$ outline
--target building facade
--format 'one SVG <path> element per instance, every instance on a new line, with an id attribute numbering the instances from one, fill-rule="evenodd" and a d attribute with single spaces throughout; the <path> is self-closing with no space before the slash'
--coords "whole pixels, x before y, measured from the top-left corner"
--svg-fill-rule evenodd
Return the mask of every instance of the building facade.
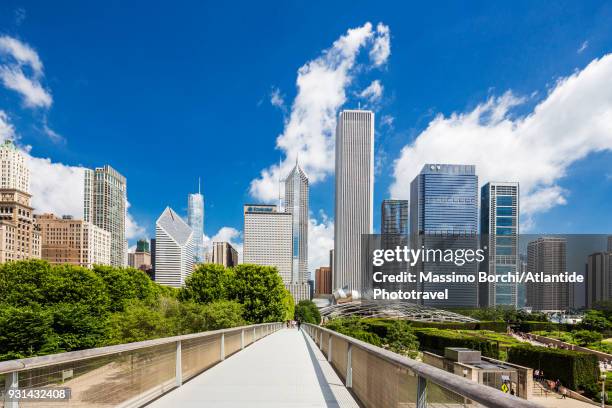
<path id="1" fill-rule="evenodd" d="M 41 257 L 40 231 L 35 222 L 29 189 L 30 170 L 27 166 L 25 157 L 17 148 L 12 141 L 7 140 L 0 147 L 0 264 L 9 261 Z"/>
<path id="2" fill-rule="evenodd" d="M 71 264 L 91 268 L 95 265 L 110 265 L 111 233 L 83 220 L 76 220 L 69 216 L 57 217 L 53 214 L 36 215 L 36 222 L 40 229 L 41 237 L 41 258 L 52 264 Z"/>
<path id="3" fill-rule="evenodd" d="M 232 267 L 238 265 L 238 253 L 232 245 L 228 242 L 213 242 L 213 245 L 211 262 L 217 264 L 222 265 L 227 268 L 228 267 Z"/>
<path id="4" fill-rule="evenodd" d="M 190 226 L 169 207 L 167 207 L 156 222 L 155 253 L 155 267 L 154 274 L 156 282 L 166 286 L 179 287 L 184 286 L 186 278 L 193 272 L 194 266 L 194 258 L 193 231 Z"/>
<path id="5" fill-rule="evenodd" d="M 373 230 L 374 153 L 374 113 L 370 111 L 354 110 L 347 110 L 340 113 L 336 131 L 335 162 L 335 199 L 333 288 L 339 288 L 346 287 L 350 290 L 362 291 L 362 279 L 363 269 L 361 251 L 363 234 L 372 234 Z"/>
<path id="6" fill-rule="evenodd" d="M 244 208 L 244 216 L 243 263 L 276 267 L 287 289 L 291 281 L 293 260 L 292 251 L 292 214 L 284 211 L 278 211 L 277 205 L 269 205 L 247 204 Z"/>
<path id="7" fill-rule="evenodd" d="M 545 275 L 556 275 L 567 272 L 566 259 L 566 238 L 544 237 L 528 243 L 527 254 L 527 271 L 534 273 L 542 273 Z M 570 292 L 569 283 L 550 283 L 528 282 L 526 285 L 526 306 L 538 311 L 563 311 L 568 309 L 571 304 L 569 296 Z"/>
<path id="8" fill-rule="evenodd" d="M 199 192 L 193 194 L 189 194 L 188 199 L 188 223 L 194 232 L 194 236 L 193 240 L 194 246 L 194 263 L 204 263 L 204 243 L 203 239 L 204 229 L 204 196 Z"/>
<path id="9" fill-rule="evenodd" d="M 518 237 L 519 239 L 519 184 L 515 182 L 489 182 L 481 188 L 481 246 L 487 245 L 486 257 L 480 267 L 480 271 L 486 272 L 490 275 L 505 275 L 509 273 L 513 274 L 519 270 Z M 518 307 L 518 283 L 503 283 L 480 283 L 479 302 L 481 307 L 493 307 L 500 305 Z"/>
<path id="10" fill-rule="evenodd" d="M 381 235 L 407 235 L 410 233 L 409 226 L 409 200 L 395 200 L 387 199 L 382 201 L 381 210 Z"/>
<path id="11" fill-rule="evenodd" d="M 320 267 L 315 270 L 315 295 L 330 294 L 332 293 L 332 275 L 330 267 Z"/>
<path id="12" fill-rule="evenodd" d="M 410 214 L 411 246 L 418 248 L 423 246 L 427 249 L 442 250 L 451 249 L 478 250 L 478 179 L 473 165 L 438 164 L 426 164 L 411 183 Z M 448 299 L 441 299 L 422 301 L 421 303 L 428 306 L 453 307 L 478 307 L 478 284 L 418 282 L 416 287 L 420 291 L 443 291 L 448 288 Z M 430 271 L 436 274 L 449 274 L 453 272 L 465 275 L 477 275 L 478 269 L 477 263 L 467 263 L 460 267 L 450 263 L 423 262 L 417 264 L 417 271 Z"/>
<path id="13" fill-rule="evenodd" d="M 110 166 L 106 165 L 94 170 L 86 169 L 84 181 L 84 220 L 93 224 L 111 233 L 111 265 L 118 267 L 127 266 L 127 242 L 125 233 L 127 209 L 127 189 L 126 178 Z"/>
<path id="14" fill-rule="evenodd" d="M 290 281 L 286 283 L 296 302 L 306 299 L 310 299 L 308 283 L 309 278 L 308 265 L 308 242 L 309 210 L 309 183 L 307 177 L 297 162 L 285 181 L 285 211 L 292 213 L 292 272 Z"/>
<path id="15" fill-rule="evenodd" d="M 589 255 L 587 259 L 585 279 L 585 305 L 587 309 L 591 309 L 594 303 L 604 301 L 608 301 L 612 300 L 612 252 L 598 252 Z"/>
<path id="16" fill-rule="evenodd" d="M 148 271 L 152 269 L 152 258 L 150 250 L 149 242 L 145 239 L 141 239 L 137 241 L 136 250 L 132 253 L 128 253 L 128 266 L 145 271 Z"/>

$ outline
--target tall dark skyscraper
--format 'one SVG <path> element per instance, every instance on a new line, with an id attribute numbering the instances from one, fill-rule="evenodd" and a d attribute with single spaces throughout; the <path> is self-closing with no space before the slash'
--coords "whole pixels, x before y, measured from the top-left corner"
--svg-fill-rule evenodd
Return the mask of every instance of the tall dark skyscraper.
<path id="1" fill-rule="evenodd" d="M 534 273 L 538 273 L 542 272 L 546 275 L 555 275 L 567 272 L 566 249 L 566 238 L 544 237 L 528 243 L 528 248 L 527 271 Z M 545 283 L 529 282 L 526 286 L 527 306 L 539 311 L 554 311 L 567 310 L 570 306 L 570 284 L 566 283 Z"/>
<path id="2" fill-rule="evenodd" d="M 595 302 L 606 301 L 612 300 L 612 252 L 599 252 L 589 255 L 587 259 L 585 282 L 585 304 L 588 309 L 592 308 Z"/>
<path id="3" fill-rule="evenodd" d="M 386 199 L 388 200 L 383 200 L 381 208 L 381 234 L 407 235 L 410 233 L 409 228 L 409 200 L 396 200 Z"/>
<path id="4" fill-rule="evenodd" d="M 478 181 L 474 165 L 426 164 L 411 183 L 410 210 L 411 247 L 418 247 L 424 245 L 426 249 L 476 250 L 478 246 Z M 442 291 L 448 288 L 448 300 L 443 299 L 424 301 L 425 305 L 444 307 L 476 307 L 478 303 L 478 283 L 440 283 L 420 282 L 419 291 Z M 425 262 L 417 265 L 417 271 L 431 271 L 435 274 L 449 274 L 453 272 L 465 275 L 477 275 L 478 265 L 474 262 L 459 267 L 452 263 L 442 262 Z"/>

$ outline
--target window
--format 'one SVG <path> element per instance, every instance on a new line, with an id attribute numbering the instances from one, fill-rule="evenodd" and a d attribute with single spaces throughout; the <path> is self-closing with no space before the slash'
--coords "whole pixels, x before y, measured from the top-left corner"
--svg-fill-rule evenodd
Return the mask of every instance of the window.
<path id="1" fill-rule="evenodd" d="M 513 249 L 512 247 L 496 247 L 496 255 L 512 255 Z"/>
<path id="2" fill-rule="evenodd" d="M 497 217 L 496 220 L 497 225 L 500 226 L 513 226 L 513 219 L 509 217 Z"/>
<path id="3" fill-rule="evenodd" d="M 496 237 L 496 244 L 499 245 L 512 245 L 512 238 L 508 237 Z"/>
<path id="4" fill-rule="evenodd" d="M 496 234 L 499 235 L 512 235 L 513 233 L 513 229 L 511 228 L 498 228 L 500 227 L 496 228 Z"/>
<path id="5" fill-rule="evenodd" d="M 513 204 L 513 197 L 511 196 L 498 196 L 497 199 L 497 206 L 512 206 Z"/>
<path id="6" fill-rule="evenodd" d="M 501 216 L 510 216 L 514 215 L 512 213 L 513 208 L 509 207 L 498 207 L 496 210 L 496 215 Z"/>

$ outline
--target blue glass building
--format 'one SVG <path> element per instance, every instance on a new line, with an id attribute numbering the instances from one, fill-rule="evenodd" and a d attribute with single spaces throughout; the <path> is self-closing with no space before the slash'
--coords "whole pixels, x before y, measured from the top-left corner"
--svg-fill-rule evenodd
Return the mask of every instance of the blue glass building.
<path id="1" fill-rule="evenodd" d="M 410 210 L 411 247 L 416 249 L 424 245 L 426 249 L 453 249 L 478 249 L 478 180 L 474 165 L 436 164 L 426 164 L 411 183 Z M 478 283 L 437 283 L 419 282 L 418 291 L 441 291 L 448 289 L 448 299 L 425 301 L 421 304 L 439 307 L 478 307 Z M 415 272 L 432 272 L 436 274 L 448 274 L 453 273 L 477 276 L 478 266 L 474 261 L 459 267 L 452 263 L 438 262 L 423 262 L 416 265 Z"/>

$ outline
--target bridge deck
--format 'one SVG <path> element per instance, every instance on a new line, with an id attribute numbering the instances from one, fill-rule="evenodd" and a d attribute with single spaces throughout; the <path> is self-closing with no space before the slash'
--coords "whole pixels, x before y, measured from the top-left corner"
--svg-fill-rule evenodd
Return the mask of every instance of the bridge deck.
<path id="1" fill-rule="evenodd" d="M 186 383 L 181 387 L 163 396 L 148 406 L 156 408 L 230 407 L 359 407 L 320 351 L 308 336 L 294 329 L 283 329 L 246 348 Z"/>

